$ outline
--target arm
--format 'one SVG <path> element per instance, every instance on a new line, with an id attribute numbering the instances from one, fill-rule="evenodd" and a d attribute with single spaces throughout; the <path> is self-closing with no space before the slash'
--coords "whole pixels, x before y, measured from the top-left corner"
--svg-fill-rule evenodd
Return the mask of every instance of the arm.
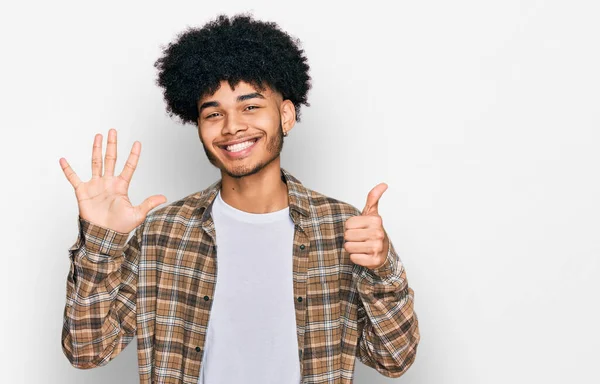
<path id="1" fill-rule="evenodd" d="M 359 336 L 357 358 L 366 365 L 375 369 L 384 376 L 391 377 L 398 377 L 404 374 L 414 361 L 420 337 L 418 325 L 418 319 L 413 307 L 414 292 L 408 285 L 406 274 L 403 264 L 396 253 L 390 239 L 386 261 L 378 268 L 372 270 L 358 265 L 354 265 L 354 278 L 360 299 L 358 309 L 358 332 Z"/>
<path id="2" fill-rule="evenodd" d="M 137 272 L 140 249 L 140 226 L 136 230 L 135 235 L 127 242 L 128 234 L 115 231 L 94 224 L 79 217 L 78 225 L 79 231 L 77 241 L 69 250 L 71 265 L 67 280 L 66 301 L 62 334 L 62 347 L 65 355 L 74 367 L 84 369 L 105 365 L 122 351 L 132 339 L 136 330 L 136 300 Z"/>

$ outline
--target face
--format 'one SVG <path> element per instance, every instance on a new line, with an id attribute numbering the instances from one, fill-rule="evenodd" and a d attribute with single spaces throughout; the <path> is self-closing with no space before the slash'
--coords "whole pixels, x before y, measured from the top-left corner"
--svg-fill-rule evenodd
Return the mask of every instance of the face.
<path id="1" fill-rule="evenodd" d="M 199 135 L 207 157 L 212 164 L 230 177 L 239 178 L 257 173 L 273 161 L 279 158 L 283 145 L 283 130 L 288 131 L 293 127 L 295 120 L 295 112 L 293 104 L 288 100 L 283 100 L 281 94 L 268 88 L 264 91 L 257 90 L 252 85 L 242 81 L 238 83 L 233 91 L 226 81 L 222 81 L 220 87 L 214 94 L 203 97 L 197 103 L 199 111 L 198 126 Z M 233 145 L 226 145 L 231 142 L 238 142 Z"/>

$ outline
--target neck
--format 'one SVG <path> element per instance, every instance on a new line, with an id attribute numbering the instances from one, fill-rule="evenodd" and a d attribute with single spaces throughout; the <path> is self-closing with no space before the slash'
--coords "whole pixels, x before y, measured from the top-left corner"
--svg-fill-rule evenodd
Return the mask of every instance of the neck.
<path id="1" fill-rule="evenodd" d="M 228 204 L 237 209 L 250 213 L 255 213 L 259 214 L 273 212 L 286 208 L 289 203 L 287 186 L 281 178 L 280 161 L 272 161 L 257 173 L 240 178 L 233 178 L 222 172 L 221 198 Z"/>

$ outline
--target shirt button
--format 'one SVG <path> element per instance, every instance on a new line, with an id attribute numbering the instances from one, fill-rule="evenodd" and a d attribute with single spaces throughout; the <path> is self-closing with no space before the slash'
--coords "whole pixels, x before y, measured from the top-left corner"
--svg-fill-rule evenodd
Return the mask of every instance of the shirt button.
<path id="1" fill-rule="evenodd" d="M 305 245 L 303 244 L 301 244 L 300 247 L 301 250 L 304 250 L 305 249 Z"/>
<path id="2" fill-rule="evenodd" d="M 207 301 L 209 300 L 209 296 L 204 296 L 204 300 Z"/>
<path id="3" fill-rule="evenodd" d="M 302 302 L 302 297 L 299 297 L 297 298 L 298 302 Z"/>
<path id="4" fill-rule="evenodd" d="M 197 347 L 195 348 L 196 352 L 200 352 L 201 350 L 201 348 L 199 347 Z"/>

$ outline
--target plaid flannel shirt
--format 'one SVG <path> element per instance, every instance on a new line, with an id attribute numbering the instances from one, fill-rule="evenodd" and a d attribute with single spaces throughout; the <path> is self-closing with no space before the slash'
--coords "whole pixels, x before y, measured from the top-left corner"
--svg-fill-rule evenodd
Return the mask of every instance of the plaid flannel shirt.
<path id="1" fill-rule="evenodd" d="M 210 212 L 211 205 L 221 186 L 221 179 L 204 190 L 190 195 L 150 213 L 132 236 L 96 225 L 79 217 L 77 242 L 69 249 L 71 265 L 68 275 L 62 342 L 63 352 L 74 367 L 86 369 L 104 365 L 117 356 L 136 335 L 140 383 L 182 383 L 197 384 L 201 365 L 207 328 L 217 276 L 217 256 L 215 228 Z M 413 364 L 420 338 L 417 316 L 413 308 L 414 291 L 408 286 L 405 270 L 390 240 L 386 262 L 381 267 L 372 270 L 353 263 L 344 247 L 344 224 L 347 219 L 362 213 L 356 207 L 306 188 L 293 176 L 281 167 L 282 180 L 287 184 L 291 219 L 295 223 L 293 246 L 293 286 L 298 348 L 302 383 L 352 383 L 356 358 L 388 377 L 399 377 Z"/>

